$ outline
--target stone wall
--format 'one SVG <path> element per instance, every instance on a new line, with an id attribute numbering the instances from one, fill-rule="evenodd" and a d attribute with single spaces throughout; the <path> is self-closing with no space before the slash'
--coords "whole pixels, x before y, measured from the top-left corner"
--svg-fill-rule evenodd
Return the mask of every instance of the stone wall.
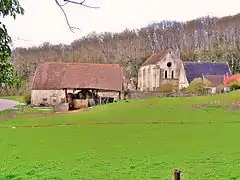
<path id="1" fill-rule="evenodd" d="M 156 91 L 161 92 L 175 92 L 179 91 L 179 80 L 177 79 L 162 79 L 160 86 L 156 89 Z"/>
<path id="2" fill-rule="evenodd" d="M 40 106 L 40 104 L 46 104 L 44 105 L 54 106 L 61 103 L 61 102 L 65 102 L 65 91 L 63 90 L 32 90 L 31 93 L 31 104 L 34 106 Z M 97 95 L 101 96 L 114 97 L 117 101 L 119 98 L 119 93 L 114 91 L 102 91 L 97 93 L 99 94 Z M 67 93 L 76 93 L 80 91 L 78 91 L 68 90 Z"/>
<path id="3" fill-rule="evenodd" d="M 34 106 L 39 106 L 41 104 L 46 104 L 53 105 L 53 106 L 60 103 L 65 100 L 65 91 L 63 90 L 31 90 L 31 104 Z M 72 90 L 68 90 L 68 93 L 72 93 L 73 92 Z"/>
<path id="4" fill-rule="evenodd" d="M 174 92 L 169 93 L 165 93 L 153 91 L 144 92 L 142 91 L 135 91 L 130 93 L 132 94 L 128 97 L 131 99 L 141 99 L 155 97 L 153 98 L 168 97 L 186 97 L 197 96 L 194 94 L 187 94 L 179 92 L 172 93 Z"/>
<path id="5" fill-rule="evenodd" d="M 179 89 L 182 89 L 188 87 L 189 85 L 186 75 L 186 72 L 182 61 L 180 72 L 179 81 Z"/>

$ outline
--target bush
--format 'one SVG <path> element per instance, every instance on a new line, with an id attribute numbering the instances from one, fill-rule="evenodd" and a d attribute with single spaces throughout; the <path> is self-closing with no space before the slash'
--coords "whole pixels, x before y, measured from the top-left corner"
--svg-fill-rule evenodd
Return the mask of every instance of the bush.
<path id="1" fill-rule="evenodd" d="M 188 93 L 188 88 L 186 87 L 184 87 L 180 89 L 181 94 L 182 93 L 186 93 L 184 94 Z"/>
<path id="2" fill-rule="evenodd" d="M 240 87 L 238 83 L 237 82 L 234 82 L 230 83 L 229 87 L 231 91 L 233 91 L 239 89 L 240 89 Z"/>
<path id="3" fill-rule="evenodd" d="M 31 104 L 31 93 L 27 92 L 29 93 L 25 93 L 24 98 L 24 100 L 27 105 Z"/>
<path id="4" fill-rule="evenodd" d="M 200 78 L 195 78 L 189 85 L 188 89 L 187 87 L 188 91 L 188 92 L 197 94 L 201 93 L 199 94 L 205 94 L 209 92 L 210 88 L 209 88 L 211 84 L 210 81 L 206 80 L 208 79 Z"/>
<path id="5" fill-rule="evenodd" d="M 220 85 L 216 87 L 216 93 L 223 93 L 224 91 L 224 85 Z"/>
<path id="6" fill-rule="evenodd" d="M 24 88 L 19 89 L 12 87 L 14 88 L 10 88 L 6 87 L 7 88 L 1 88 L 0 91 L 0 96 L 22 96 L 24 94 L 25 90 Z"/>

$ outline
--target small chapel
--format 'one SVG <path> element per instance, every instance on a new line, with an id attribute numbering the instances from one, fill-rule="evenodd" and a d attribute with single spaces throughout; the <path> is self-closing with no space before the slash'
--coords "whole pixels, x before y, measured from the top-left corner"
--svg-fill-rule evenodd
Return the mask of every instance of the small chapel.
<path id="1" fill-rule="evenodd" d="M 228 63 L 223 62 L 188 62 L 181 60 L 180 55 L 180 51 L 170 48 L 162 52 L 156 53 L 151 55 L 141 66 L 138 73 L 138 91 L 154 91 L 158 90 L 162 86 L 166 84 L 172 84 L 177 85 L 177 89 L 181 89 L 188 86 L 192 80 L 199 77 L 203 78 L 212 77 L 209 79 L 211 83 L 211 81 L 217 79 L 219 83 L 222 83 L 225 75 L 227 76 L 231 74 L 229 69 Z"/>

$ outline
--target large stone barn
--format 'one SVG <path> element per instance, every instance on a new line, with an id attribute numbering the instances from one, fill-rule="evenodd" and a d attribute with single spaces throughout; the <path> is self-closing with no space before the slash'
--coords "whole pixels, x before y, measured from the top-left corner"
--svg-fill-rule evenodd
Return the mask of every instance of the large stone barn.
<path id="1" fill-rule="evenodd" d="M 93 103 L 96 104 L 101 103 L 102 97 L 112 98 L 115 101 L 119 100 L 123 86 L 123 71 L 121 67 L 117 64 L 100 64 L 78 63 L 68 63 L 50 62 L 46 62 L 39 65 L 36 70 L 33 80 L 31 91 L 31 104 L 34 106 L 54 106 L 58 104 L 65 103 L 71 104 L 73 99 L 77 99 L 83 101 L 88 104 L 87 98 L 93 100 Z"/>
<path id="2" fill-rule="evenodd" d="M 218 80 L 220 75 L 222 77 L 225 75 L 230 75 L 230 69 L 228 63 L 206 62 L 188 62 L 182 61 L 180 57 L 180 53 L 171 49 L 167 49 L 166 51 L 154 54 L 149 57 L 142 65 L 139 70 L 138 75 L 138 90 L 143 91 L 159 91 L 167 85 L 172 85 L 176 91 L 183 88 L 188 86 L 194 78 L 202 78 L 203 76 L 207 77 L 210 75 L 218 76 Z M 214 85 L 215 87 L 215 82 Z"/>

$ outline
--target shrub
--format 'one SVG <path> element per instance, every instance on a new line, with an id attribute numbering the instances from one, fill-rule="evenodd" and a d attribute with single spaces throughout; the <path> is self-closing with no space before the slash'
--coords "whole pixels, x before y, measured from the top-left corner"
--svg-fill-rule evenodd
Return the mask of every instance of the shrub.
<path id="1" fill-rule="evenodd" d="M 224 84 L 225 86 L 229 86 L 230 88 L 231 83 L 236 82 L 238 81 L 239 83 L 240 75 L 239 73 L 231 76 L 228 76 L 224 78 Z"/>
<path id="2" fill-rule="evenodd" d="M 13 87 L 14 88 L 4 87 L 6 88 L 1 88 L 0 91 L 0 96 L 22 96 L 24 94 L 25 90 L 26 89 L 22 88 L 18 89 Z"/>
<path id="3" fill-rule="evenodd" d="M 187 87 L 188 91 L 188 92 L 193 93 L 200 94 L 198 93 L 203 94 L 204 94 L 208 93 L 210 88 L 209 88 L 211 84 L 210 81 L 206 80 L 208 79 L 200 78 L 195 78 L 189 85 L 188 89 Z"/>
<path id="4" fill-rule="evenodd" d="M 235 90 L 240 89 L 239 83 L 237 82 L 234 82 L 230 83 L 229 87 L 231 91 Z"/>
<path id="5" fill-rule="evenodd" d="M 223 93 L 224 91 L 224 85 L 218 85 L 216 88 L 216 93 Z"/>
<path id="6" fill-rule="evenodd" d="M 188 93 L 188 88 L 186 87 L 184 87 L 180 89 L 180 92 L 183 93 Z"/>
<path id="7" fill-rule="evenodd" d="M 24 100 L 27 105 L 31 104 L 31 93 L 27 92 L 26 94 L 25 92 L 24 99 Z"/>
<path id="8" fill-rule="evenodd" d="M 128 89 L 127 89 L 123 91 L 124 99 L 130 99 L 131 97 L 131 91 Z"/>

